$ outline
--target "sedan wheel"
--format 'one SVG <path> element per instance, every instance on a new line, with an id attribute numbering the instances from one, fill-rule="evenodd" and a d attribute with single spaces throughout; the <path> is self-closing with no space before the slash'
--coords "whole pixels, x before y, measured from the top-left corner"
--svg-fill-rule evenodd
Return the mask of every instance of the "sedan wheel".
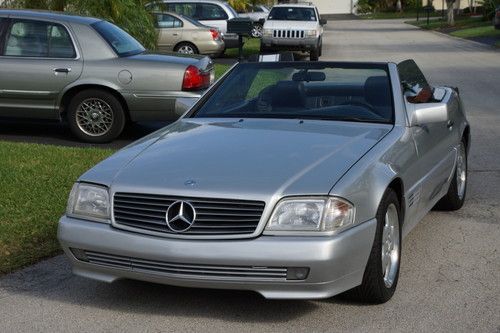
<path id="1" fill-rule="evenodd" d="M 78 126 L 81 131 L 90 136 L 100 136 L 104 135 L 110 131 L 113 123 L 113 112 L 111 106 L 103 100 L 96 98 L 89 98 L 80 103 L 81 104 L 77 107 L 76 116 L 76 121 Z"/>
<path id="2" fill-rule="evenodd" d="M 119 100 L 112 94 L 105 91 L 97 90 L 85 90 L 78 93 L 72 98 L 67 108 L 67 112 L 68 124 L 74 135 L 83 141 L 95 143 L 101 143 L 108 142 L 116 138 L 122 131 L 126 121 L 123 108 Z"/>
<path id="3" fill-rule="evenodd" d="M 174 51 L 178 53 L 185 54 L 197 54 L 199 53 L 198 50 L 193 44 L 189 43 L 182 43 L 176 46 Z"/>

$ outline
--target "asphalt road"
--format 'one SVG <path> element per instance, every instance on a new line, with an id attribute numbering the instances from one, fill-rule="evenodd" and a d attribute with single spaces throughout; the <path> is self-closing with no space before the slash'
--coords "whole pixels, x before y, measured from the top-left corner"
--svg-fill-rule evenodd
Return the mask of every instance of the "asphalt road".
<path id="1" fill-rule="evenodd" d="M 42 331 L 86 331 L 90 332 L 111 331 L 171 332 L 188 331 L 308 331 L 349 331 L 500 332 L 500 143 L 500 53 L 474 43 L 416 29 L 397 21 L 357 21 L 330 21 L 324 40 L 324 60 L 399 60 L 414 58 L 433 83 L 454 85 L 460 88 L 472 127 L 472 148 L 470 158 L 468 198 L 463 209 L 454 213 L 431 212 L 404 241 L 401 274 L 397 292 L 391 301 L 383 305 L 364 305 L 337 298 L 318 301 L 268 301 L 251 292 L 186 289 L 131 281 L 124 281 L 109 285 L 72 276 L 66 260 L 59 256 L 0 279 L 0 332 Z"/>

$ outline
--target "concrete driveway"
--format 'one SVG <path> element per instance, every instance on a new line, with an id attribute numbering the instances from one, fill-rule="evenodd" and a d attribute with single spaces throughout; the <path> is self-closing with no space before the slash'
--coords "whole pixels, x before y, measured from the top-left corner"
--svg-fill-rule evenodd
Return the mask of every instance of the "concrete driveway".
<path id="1" fill-rule="evenodd" d="M 0 279 L 0 332 L 40 331 L 100 331 L 139 331 L 143 332 L 226 331 L 308 331 L 422 331 L 426 332 L 459 331 L 500 332 L 500 77 L 500 53 L 474 43 L 416 29 L 397 21 L 356 21 L 330 21 L 324 40 L 324 60 L 399 60 L 414 58 L 433 83 L 444 83 L 460 87 L 472 126 L 472 149 L 470 159 L 470 179 L 467 202 L 462 210 L 454 213 L 431 212 L 404 242 L 401 274 L 397 292 L 389 303 L 377 306 L 354 303 L 339 298 L 317 301 L 266 301 L 256 294 L 244 292 L 186 289 L 129 281 L 123 281 L 110 285 L 72 276 L 65 258 L 59 256 Z"/>

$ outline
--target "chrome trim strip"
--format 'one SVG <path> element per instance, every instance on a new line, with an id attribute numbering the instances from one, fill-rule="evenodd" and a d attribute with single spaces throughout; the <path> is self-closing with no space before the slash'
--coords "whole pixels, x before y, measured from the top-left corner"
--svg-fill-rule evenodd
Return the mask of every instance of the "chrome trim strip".
<path id="1" fill-rule="evenodd" d="M 200 98 L 202 94 L 195 94 L 187 92 L 180 91 L 176 92 L 177 91 L 172 91 L 164 94 L 146 93 L 134 93 L 133 96 L 137 98 L 144 98 L 142 99 L 153 98 L 157 99 L 160 98 Z"/>

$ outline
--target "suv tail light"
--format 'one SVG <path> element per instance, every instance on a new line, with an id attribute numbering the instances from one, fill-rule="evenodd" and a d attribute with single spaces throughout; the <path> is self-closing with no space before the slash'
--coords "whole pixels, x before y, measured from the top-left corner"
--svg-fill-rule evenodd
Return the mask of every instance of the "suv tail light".
<path id="1" fill-rule="evenodd" d="M 210 31 L 210 32 L 212 36 L 213 40 L 220 40 L 221 37 L 220 32 L 216 29 L 211 28 Z"/>
<path id="2" fill-rule="evenodd" d="M 204 89 L 209 87 L 213 80 L 213 76 L 212 74 L 213 70 L 205 72 L 201 72 L 196 66 L 189 65 L 185 71 L 183 80 L 182 89 L 186 91 L 195 90 L 199 90 Z"/>

